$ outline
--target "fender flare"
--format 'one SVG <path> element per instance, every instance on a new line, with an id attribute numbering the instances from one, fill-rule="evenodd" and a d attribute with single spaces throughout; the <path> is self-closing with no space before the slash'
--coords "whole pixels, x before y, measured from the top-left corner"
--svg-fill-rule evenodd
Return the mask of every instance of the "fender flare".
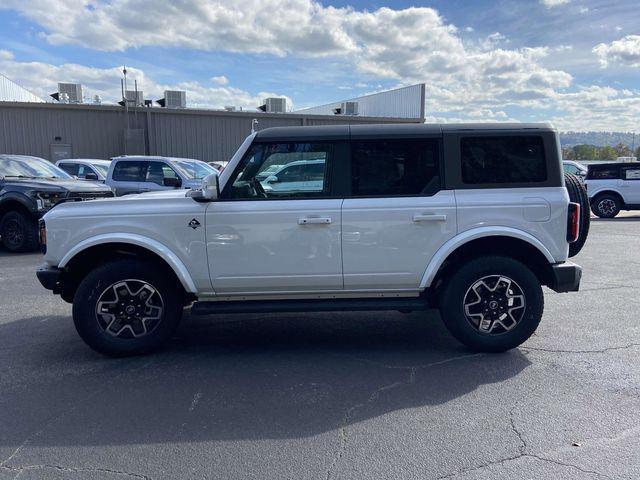
<path id="1" fill-rule="evenodd" d="M 461 233 L 449 240 L 439 248 L 431 259 L 422 277 L 420 285 L 420 289 L 428 288 L 431 284 L 440 268 L 447 258 L 458 248 L 474 240 L 490 236 L 506 236 L 525 241 L 540 251 L 550 263 L 556 263 L 556 261 L 545 245 L 532 235 L 521 230 L 509 227 L 502 227 L 493 226 L 489 227 L 479 227 L 468 230 Z"/>
<path id="2" fill-rule="evenodd" d="M 36 204 L 34 200 L 31 199 L 21 192 L 8 191 L 0 196 L 0 206 L 1 206 L 8 202 L 15 202 L 21 205 L 31 213 L 35 215 L 37 212 L 37 208 L 34 208 Z"/>
<path id="3" fill-rule="evenodd" d="M 602 187 L 594 191 L 588 191 L 589 202 L 592 202 L 598 195 L 610 193 L 618 195 L 622 200 L 624 202 L 625 202 L 623 193 L 616 188 L 617 187 L 608 186 L 606 187 Z"/>
<path id="4" fill-rule="evenodd" d="M 94 246 L 111 243 L 122 243 L 129 244 L 144 248 L 157 255 L 166 261 L 188 293 L 197 293 L 197 288 L 188 270 L 182 261 L 178 258 L 176 254 L 163 244 L 148 237 L 136 234 L 124 233 L 118 234 L 103 234 L 88 238 L 77 244 L 73 248 L 67 252 L 58 264 L 58 268 L 63 268 L 78 254 L 85 250 Z"/>

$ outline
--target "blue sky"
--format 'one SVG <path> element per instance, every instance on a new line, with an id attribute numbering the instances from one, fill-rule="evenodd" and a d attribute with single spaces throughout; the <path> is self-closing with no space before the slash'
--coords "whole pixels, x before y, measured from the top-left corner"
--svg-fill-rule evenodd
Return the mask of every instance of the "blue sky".
<path id="1" fill-rule="evenodd" d="M 640 130 L 640 9 L 636 1 L 557 0 L 392 2 L 284 0 L 183 0 L 178 3 L 167 0 L 3 0 L 0 11 L 0 72 L 42 96 L 55 91 L 57 81 L 78 81 L 84 84 L 86 97 L 98 94 L 106 101 L 119 100 L 119 68 L 125 64 L 150 98 L 159 98 L 165 88 L 184 88 L 190 105 L 217 108 L 230 104 L 254 109 L 265 95 L 286 95 L 295 107 L 309 106 L 421 81 L 427 84 L 427 114 L 430 121 L 552 121 L 564 130 Z"/>

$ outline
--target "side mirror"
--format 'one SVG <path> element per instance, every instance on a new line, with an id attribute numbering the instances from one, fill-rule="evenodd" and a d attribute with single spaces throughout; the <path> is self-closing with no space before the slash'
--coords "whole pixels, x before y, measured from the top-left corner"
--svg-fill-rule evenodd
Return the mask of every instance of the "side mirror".
<path id="1" fill-rule="evenodd" d="M 214 200 L 218 198 L 220 193 L 219 190 L 219 179 L 218 174 L 213 173 L 204 177 L 202 181 L 202 190 L 203 198 L 207 200 Z"/>
<path id="2" fill-rule="evenodd" d="M 279 180 L 277 176 L 275 175 L 270 175 L 264 180 L 266 184 L 267 183 L 275 183 L 279 182 Z"/>
<path id="3" fill-rule="evenodd" d="M 163 179 L 163 185 L 167 187 L 179 188 L 182 185 L 181 178 L 167 177 Z"/>
<path id="4" fill-rule="evenodd" d="M 98 178 L 97 174 L 93 172 L 90 172 L 85 174 L 85 180 L 89 180 L 96 181 L 98 180 Z"/>

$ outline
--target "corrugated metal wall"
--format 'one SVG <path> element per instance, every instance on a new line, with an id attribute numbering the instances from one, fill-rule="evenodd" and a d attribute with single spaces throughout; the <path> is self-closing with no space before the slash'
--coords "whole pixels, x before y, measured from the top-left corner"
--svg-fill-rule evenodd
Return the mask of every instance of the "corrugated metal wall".
<path id="1" fill-rule="evenodd" d="M 373 123 L 409 123 L 417 120 L 380 118 L 324 116 L 308 116 L 297 114 L 267 114 L 255 112 L 231 112 L 188 110 L 141 109 L 129 113 L 129 129 L 145 129 L 147 154 L 195 158 L 207 161 L 228 160 L 251 131 L 252 120 L 256 118 L 259 122 L 258 129 L 280 126 Z M 126 153 L 124 137 L 126 116 L 122 108 L 115 106 L 76 105 L 0 102 L 0 153 L 9 153 L 31 155 L 51 159 L 51 144 L 70 145 L 73 158 L 108 158 Z"/>
<path id="2" fill-rule="evenodd" d="M 426 88 L 425 84 L 418 84 L 409 86 L 349 99 L 324 105 L 299 110 L 293 113 L 312 115 L 332 115 L 335 108 L 340 107 L 342 102 L 348 101 L 358 103 L 358 115 L 363 116 L 387 118 L 402 118 L 418 120 L 424 120 L 425 114 L 425 92 Z"/>
<path id="3" fill-rule="evenodd" d="M 42 99 L 0 73 L 0 101 L 25 102 L 43 102 Z"/>

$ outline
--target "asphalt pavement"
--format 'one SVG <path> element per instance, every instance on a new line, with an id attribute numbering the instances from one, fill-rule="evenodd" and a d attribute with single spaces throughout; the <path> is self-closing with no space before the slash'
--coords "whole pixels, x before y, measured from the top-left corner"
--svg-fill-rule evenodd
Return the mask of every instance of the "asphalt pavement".
<path id="1" fill-rule="evenodd" d="M 165 351 L 144 358 L 110 359 L 90 351 L 75 333 L 68 305 L 39 286 L 34 271 L 40 260 L 39 254 L 13 255 L 0 251 L 0 480 L 11 479 L 368 479 L 639 479 L 640 473 L 640 214 L 594 223 L 585 249 L 573 260 L 585 267 L 581 292 L 562 295 L 546 290 L 545 314 L 537 333 L 521 347 L 503 354 L 473 354 L 450 338 L 436 313 L 367 312 L 318 314 L 186 316 L 177 335 Z"/>

